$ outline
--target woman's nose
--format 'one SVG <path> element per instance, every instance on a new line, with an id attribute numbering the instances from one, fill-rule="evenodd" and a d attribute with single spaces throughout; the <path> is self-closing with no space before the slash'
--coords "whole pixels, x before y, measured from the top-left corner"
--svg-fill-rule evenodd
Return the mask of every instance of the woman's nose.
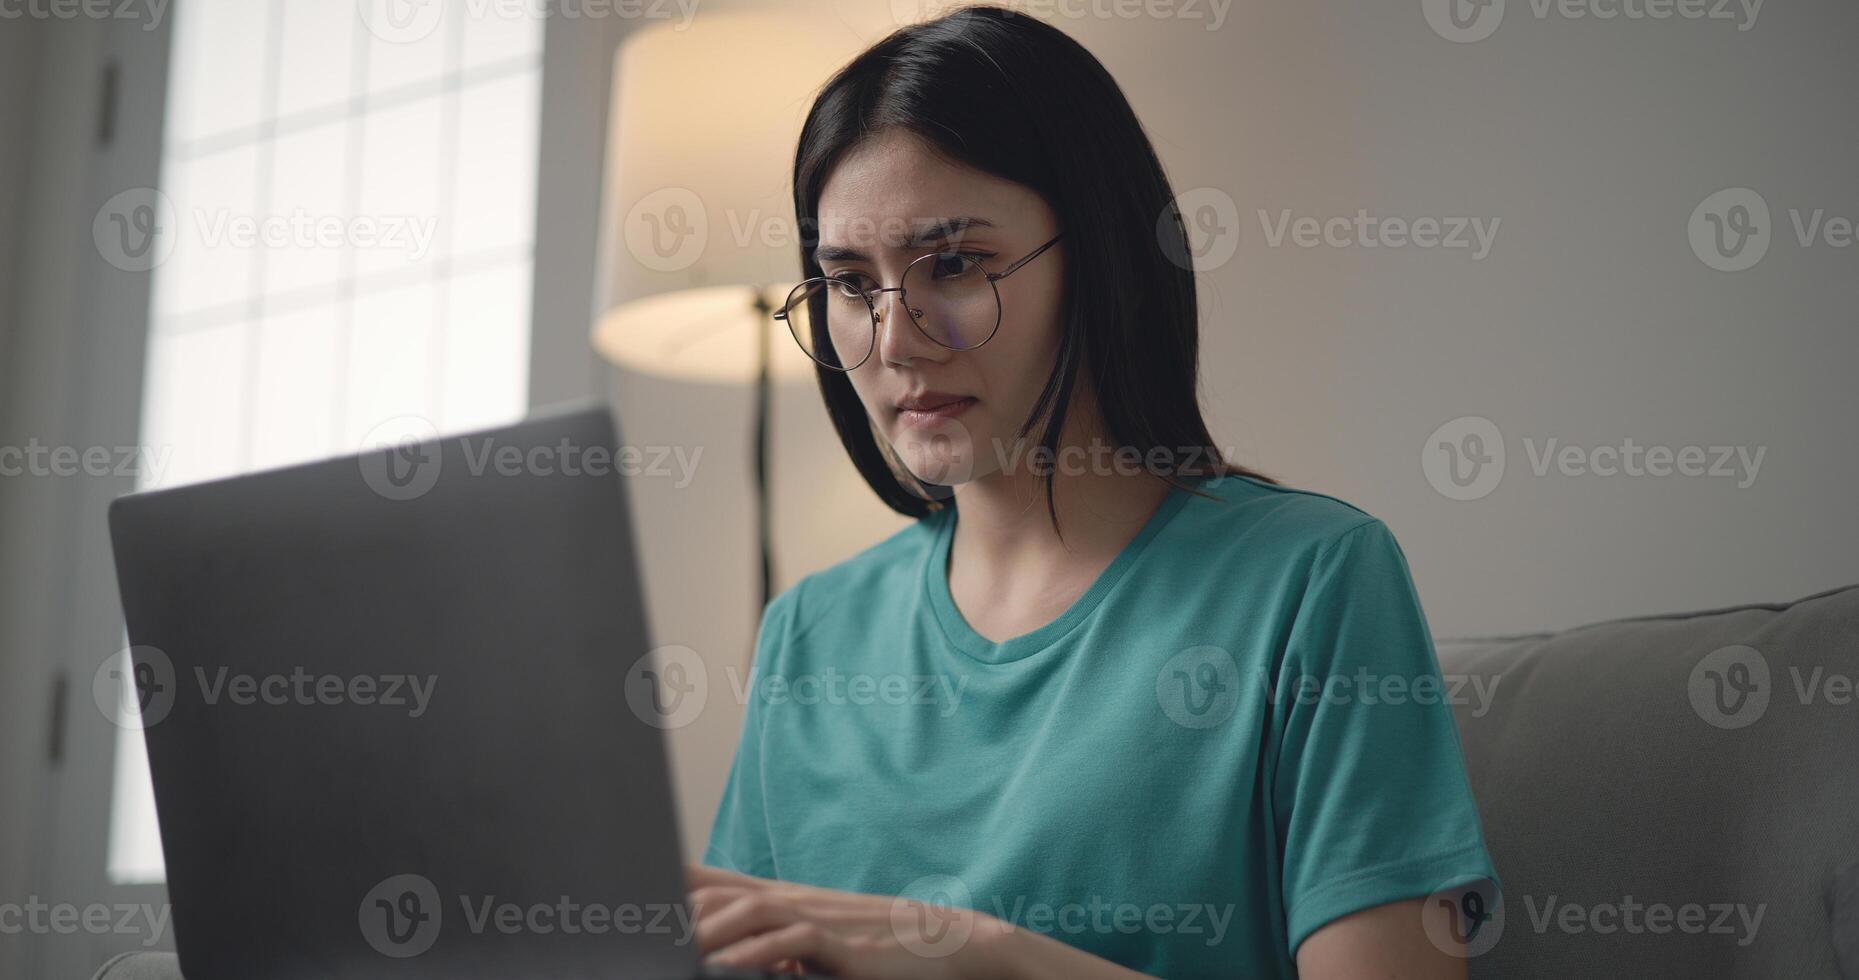
<path id="1" fill-rule="evenodd" d="M 877 320 L 875 325 L 877 349 L 883 359 L 891 363 L 900 363 L 916 357 L 935 357 L 935 346 L 919 330 L 915 329 L 901 291 L 882 293 L 874 310 Z"/>
<path id="2" fill-rule="evenodd" d="M 900 316 L 907 312 L 904 308 L 904 295 L 899 289 L 880 293 L 874 308 L 878 323 L 881 327 L 886 321 L 886 313 L 895 303 L 900 311 Z M 892 318 L 892 322 L 900 322 L 896 318 Z"/>

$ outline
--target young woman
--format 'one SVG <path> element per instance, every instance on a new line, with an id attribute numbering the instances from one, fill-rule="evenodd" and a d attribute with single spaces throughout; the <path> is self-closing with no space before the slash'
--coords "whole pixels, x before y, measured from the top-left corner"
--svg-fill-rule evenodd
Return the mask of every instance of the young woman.
<path id="1" fill-rule="evenodd" d="M 1120 89 L 1093 56 L 1053 27 L 996 8 L 971 8 L 891 34 L 829 80 L 803 126 L 793 175 L 807 281 L 776 313 L 813 358 L 829 413 L 852 460 L 878 497 L 916 523 L 836 566 L 808 576 L 771 601 L 759 631 L 747 718 L 703 864 L 692 869 L 699 943 L 711 963 L 800 967 L 847 977 L 1464 977 L 1460 939 L 1479 923 L 1478 905 L 1454 900 L 1496 886 L 1427 629 L 1402 553 L 1384 523 L 1335 498 L 1286 487 L 1222 461 L 1198 408 L 1196 286 L 1168 180 Z"/>

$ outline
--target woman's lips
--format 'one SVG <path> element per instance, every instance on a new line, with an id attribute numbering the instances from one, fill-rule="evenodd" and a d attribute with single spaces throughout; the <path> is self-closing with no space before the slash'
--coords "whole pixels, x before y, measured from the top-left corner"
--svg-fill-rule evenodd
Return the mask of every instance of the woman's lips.
<path id="1" fill-rule="evenodd" d="M 911 426 L 924 426 L 933 424 L 943 420 L 959 416 L 975 403 L 976 399 L 972 397 L 965 397 L 934 408 L 926 409 L 898 409 L 897 417 L 903 424 Z"/>

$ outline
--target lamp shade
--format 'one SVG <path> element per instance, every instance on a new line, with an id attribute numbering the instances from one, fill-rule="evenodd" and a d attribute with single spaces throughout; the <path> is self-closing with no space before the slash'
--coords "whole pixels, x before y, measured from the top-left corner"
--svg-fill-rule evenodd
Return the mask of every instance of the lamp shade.
<path id="1" fill-rule="evenodd" d="M 769 331 L 770 371 L 776 379 L 813 377 L 812 363 L 779 323 L 757 308 L 758 294 L 768 307 L 778 306 L 800 276 L 799 237 L 792 204 L 791 171 L 799 130 L 819 86 L 856 51 L 856 39 L 834 22 L 812 23 L 804 13 L 743 12 L 705 13 L 686 24 L 664 23 L 640 29 L 622 44 L 615 59 L 603 229 L 601 313 L 592 333 L 595 347 L 607 360 L 633 369 L 695 380 L 742 383 L 753 379 L 759 362 L 755 330 Z"/>

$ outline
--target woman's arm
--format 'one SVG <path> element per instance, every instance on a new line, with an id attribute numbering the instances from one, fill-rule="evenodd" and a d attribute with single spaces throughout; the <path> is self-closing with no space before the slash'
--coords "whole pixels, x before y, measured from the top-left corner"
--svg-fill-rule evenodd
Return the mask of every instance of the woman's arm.
<path id="1" fill-rule="evenodd" d="M 1424 914 L 1436 914 L 1423 897 L 1377 906 L 1337 919 L 1313 931 L 1295 953 L 1300 978 L 1311 980 L 1466 980 L 1466 960 L 1448 954 L 1432 941 L 1423 925 Z"/>
<path id="2" fill-rule="evenodd" d="M 777 969 L 799 963 L 837 977 L 865 980 L 899 980 L 903 978 L 1069 980 L 1140 980 L 1141 974 L 984 913 L 882 896 L 839 891 L 759 878 L 695 864 L 689 868 L 698 944 L 708 963 L 724 966 Z"/>
<path id="3" fill-rule="evenodd" d="M 1295 957 L 1301 980 L 1467 980 L 1467 962 L 1436 947 L 1423 926 L 1422 915 L 1434 913 L 1423 897 L 1375 907 L 1338 919 L 1314 931 L 1299 948 Z M 1007 926 L 1012 931 L 992 954 L 992 964 L 1001 968 L 985 974 L 997 977 L 1102 980 L 1125 980 L 1143 975 L 1085 953 L 1048 936 Z"/>
<path id="4" fill-rule="evenodd" d="M 763 969 L 803 963 L 839 978 L 899 978 L 989 978 L 993 980 L 1137 980 L 1146 976 L 1051 938 L 976 911 L 775 881 L 693 864 L 689 870 L 699 946 L 708 963 Z M 1466 962 L 1435 946 L 1423 926 L 1422 916 L 1432 912 L 1423 898 L 1379 905 L 1341 918 L 1315 930 L 1296 950 L 1298 974 L 1310 980 L 1466 980 Z"/>

